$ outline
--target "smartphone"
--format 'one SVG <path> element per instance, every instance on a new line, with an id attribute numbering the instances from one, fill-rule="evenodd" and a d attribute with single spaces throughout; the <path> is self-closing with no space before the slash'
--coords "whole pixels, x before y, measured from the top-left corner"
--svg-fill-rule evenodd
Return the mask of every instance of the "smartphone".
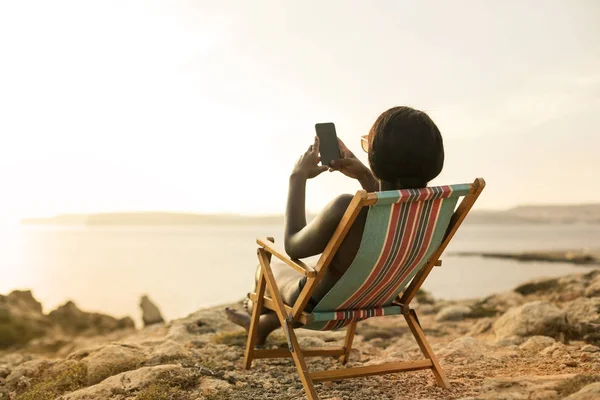
<path id="1" fill-rule="evenodd" d="M 336 132 L 334 123 L 328 122 L 330 123 L 318 123 L 315 125 L 316 133 L 320 140 L 320 150 L 321 164 L 325 166 L 329 166 L 331 161 L 340 159 L 340 152 Z"/>

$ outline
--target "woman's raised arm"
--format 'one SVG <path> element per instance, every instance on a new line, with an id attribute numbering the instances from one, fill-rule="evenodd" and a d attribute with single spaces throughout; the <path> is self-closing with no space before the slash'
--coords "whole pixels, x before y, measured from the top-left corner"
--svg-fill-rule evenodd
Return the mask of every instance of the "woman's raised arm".
<path id="1" fill-rule="evenodd" d="M 319 166 L 319 139 L 315 136 L 315 141 L 297 162 L 290 176 L 285 221 L 285 250 L 291 258 L 303 258 L 319 254 L 323 251 L 336 228 L 351 200 L 352 195 L 343 195 L 338 197 L 331 202 L 307 225 L 306 218 L 305 200 L 306 190 L 306 181 L 315 177 L 327 170 L 328 166 Z"/>

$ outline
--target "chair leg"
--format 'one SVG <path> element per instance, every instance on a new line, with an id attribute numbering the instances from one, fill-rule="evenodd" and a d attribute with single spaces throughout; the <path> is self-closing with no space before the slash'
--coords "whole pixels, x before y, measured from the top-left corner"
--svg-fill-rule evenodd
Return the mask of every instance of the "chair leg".
<path id="1" fill-rule="evenodd" d="M 262 270 L 260 271 L 257 289 L 257 299 L 253 302 L 253 306 L 250 327 L 248 332 L 248 336 L 244 359 L 244 369 L 250 369 L 252 364 L 253 354 L 255 348 L 257 337 L 259 322 L 263 306 L 266 283 Z"/>
<path id="2" fill-rule="evenodd" d="M 315 387 L 307 367 L 302 350 L 299 344 L 294 330 L 288 322 L 289 332 L 289 339 L 294 349 L 294 350 L 291 354 L 298 371 L 299 375 L 307 396 L 308 400 L 319 400 L 319 397 L 316 391 Z M 284 332 L 285 334 L 285 327 Z"/>
<path id="3" fill-rule="evenodd" d="M 309 400 L 319 400 L 312 379 L 309 373 L 308 368 L 304 359 L 304 355 L 296 337 L 291 321 L 291 316 L 286 315 L 286 310 L 278 287 L 268 260 L 266 251 L 263 249 L 258 249 L 258 256 L 261 266 L 261 282 L 264 278 L 275 303 L 275 310 L 287 339 L 290 352 L 298 371 L 300 378 Z M 261 283 L 262 289 L 261 298 L 264 294 L 264 288 Z"/>
<path id="4" fill-rule="evenodd" d="M 346 335 L 344 345 L 344 351 L 345 351 L 340 360 L 344 366 L 348 361 L 349 355 L 352 348 L 352 345 L 356 329 L 357 322 L 353 320 L 348 326 L 346 331 Z"/>
<path id="5" fill-rule="evenodd" d="M 416 317 L 416 312 L 412 309 L 406 314 L 404 314 L 405 319 L 423 354 L 428 359 L 433 363 L 431 368 L 437 382 L 440 387 L 448 389 L 450 385 L 441 367 L 437 358 L 433 352 Z"/>

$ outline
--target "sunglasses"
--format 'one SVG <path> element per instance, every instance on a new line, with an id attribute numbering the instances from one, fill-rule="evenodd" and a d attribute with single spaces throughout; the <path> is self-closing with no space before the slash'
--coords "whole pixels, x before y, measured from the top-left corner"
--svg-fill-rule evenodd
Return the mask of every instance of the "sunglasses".
<path id="1" fill-rule="evenodd" d="M 369 146 L 368 135 L 363 135 L 365 136 L 361 136 L 361 146 L 364 151 L 368 153 L 369 149 Z"/>

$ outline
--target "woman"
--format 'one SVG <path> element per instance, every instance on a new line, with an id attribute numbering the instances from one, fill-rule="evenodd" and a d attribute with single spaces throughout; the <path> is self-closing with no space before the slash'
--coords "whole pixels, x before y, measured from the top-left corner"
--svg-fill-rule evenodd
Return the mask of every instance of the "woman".
<path id="1" fill-rule="evenodd" d="M 330 166 L 319 166 L 319 141 L 316 136 L 314 142 L 296 163 L 290 176 L 285 222 L 285 249 L 290 258 L 301 259 L 322 253 L 337 227 L 353 196 L 349 194 L 340 195 L 332 201 L 307 225 L 305 214 L 305 193 L 306 181 L 316 177 L 326 170 L 338 171 L 351 178 L 358 180 L 362 188 L 370 192 L 424 187 L 441 172 L 444 161 L 444 149 L 441 134 L 434 122 L 423 112 L 407 107 L 395 107 L 384 112 L 378 117 L 367 136 L 361 138 L 363 150 L 368 151 L 369 169 L 339 140 L 341 159 L 333 161 Z M 368 210 L 363 208 L 338 250 L 324 277 L 319 283 L 306 308 L 309 312 L 341 277 L 351 264 L 359 248 Z M 294 304 L 306 282 L 306 278 L 285 264 L 273 258 L 271 265 L 285 304 Z M 276 313 L 265 309 L 260 318 L 258 330 L 258 344 L 263 344 L 270 333 L 280 326 Z M 252 308 L 250 301 L 245 302 L 246 313 L 226 309 L 227 318 L 248 330 Z"/>

